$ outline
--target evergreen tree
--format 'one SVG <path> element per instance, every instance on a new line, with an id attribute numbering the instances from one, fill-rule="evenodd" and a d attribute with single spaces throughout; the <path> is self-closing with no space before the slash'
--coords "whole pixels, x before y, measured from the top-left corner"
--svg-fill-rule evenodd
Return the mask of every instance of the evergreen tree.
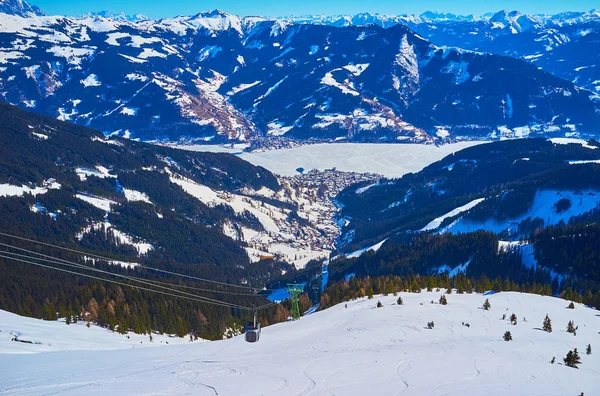
<path id="1" fill-rule="evenodd" d="M 44 309 L 45 313 L 44 316 L 44 320 L 53 321 L 57 320 L 58 318 L 58 313 L 57 315 L 56 308 L 52 305 L 45 305 Z"/>
<path id="2" fill-rule="evenodd" d="M 439 303 L 442 305 L 447 305 L 447 300 L 445 295 L 442 295 L 440 298 Z"/>
<path id="3" fill-rule="evenodd" d="M 591 355 L 592 351 L 591 348 L 591 344 L 588 344 L 587 348 L 586 349 L 586 353 L 587 355 Z"/>
<path id="4" fill-rule="evenodd" d="M 575 361 L 575 364 L 581 364 L 581 362 L 580 357 L 578 353 L 577 348 L 574 348 L 573 352 L 573 356 Z"/>
<path id="5" fill-rule="evenodd" d="M 398 297 L 397 302 L 398 305 L 403 305 L 403 301 L 402 297 Z"/>
<path id="6" fill-rule="evenodd" d="M 578 368 L 577 367 L 574 362 L 575 361 L 573 351 L 570 350 L 567 354 L 565 358 L 563 360 L 565 365 L 569 367 L 576 368 Z"/>
<path id="7" fill-rule="evenodd" d="M 510 331 L 506 331 L 503 337 L 504 341 L 512 341 L 512 336 Z"/>
<path id="8" fill-rule="evenodd" d="M 576 333 L 576 329 L 572 320 L 571 320 L 568 322 L 567 331 L 569 333 L 575 334 Z"/>
<path id="9" fill-rule="evenodd" d="M 573 302 L 571 302 L 568 307 L 570 309 L 574 309 L 575 307 Z"/>
<path id="10" fill-rule="evenodd" d="M 379 308 L 383 307 L 383 305 L 379 300 L 377 303 L 377 308 Z"/>
<path id="11" fill-rule="evenodd" d="M 543 330 L 549 333 L 553 332 L 552 331 L 551 321 L 548 315 L 546 315 L 546 316 L 543 323 Z"/>
<path id="12" fill-rule="evenodd" d="M 563 360 L 566 366 L 574 368 L 578 368 L 578 365 L 582 363 L 576 347 L 574 350 L 568 352 L 566 357 Z"/>
<path id="13" fill-rule="evenodd" d="M 510 321 L 512 325 L 516 325 L 517 323 L 517 316 L 513 313 L 510 317 Z"/>
<path id="14" fill-rule="evenodd" d="M 483 305 L 483 309 L 487 311 L 488 310 L 491 308 L 491 303 L 490 305 L 489 299 L 486 298 L 486 299 Z"/>

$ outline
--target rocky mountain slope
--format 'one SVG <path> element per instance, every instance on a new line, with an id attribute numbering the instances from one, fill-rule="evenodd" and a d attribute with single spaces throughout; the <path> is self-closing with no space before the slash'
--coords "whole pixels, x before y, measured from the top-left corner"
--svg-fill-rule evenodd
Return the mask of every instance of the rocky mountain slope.
<path id="1" fill-rule="evenodd" d="M 290 18 L 297 23 L 320 24 L 335 26 L 361 26 L 372 24 L 384 27 L 389 27 L 399 24 L 407 26 L 428 40 L 438 45 L 451 46 L 509 56 L 525 60 L 559 77 L 575 83 L 581 87 L 596 93 L 600 92 L 600 74 L 598 57 L 600 41 L 598 37 L 600 25 L 600 12 L 596 10 L 585 12 L 569 12 L 553 15 L 537 15 L 523 14 L 517 11 L 508 12 L 504 10 L 479 17 L 427 12 L 420 15 L 404 15 L 396 16 L 364 13 L 352 16 L 336 16 L 330 17 L 314 16 Z"/>

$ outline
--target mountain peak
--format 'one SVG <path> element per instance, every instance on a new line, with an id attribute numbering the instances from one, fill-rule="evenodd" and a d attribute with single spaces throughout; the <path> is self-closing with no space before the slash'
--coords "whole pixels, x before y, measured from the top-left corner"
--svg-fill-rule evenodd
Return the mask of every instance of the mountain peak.
<path id="1" fill-rule="evenodd" d="M 142 14 L 128 15 L 122 12 L 118 13 L 113 13 L 105 10 L 98 12 L 92 12 L 78 16 L 78 18 L 97 17 L 101 17 L 106 19 L 110 19 L 115 21 L 128 22 L 138 22 L 150 20 L 150 18 Z"/>
<path id="2" fill-rule="evenodd" d="M 19 16 L 22 17 L 45 16 L 45 14 L 36 6 L 32 6 L 27 2 L 23 0 L 0 0 L 0 13 Z"/>

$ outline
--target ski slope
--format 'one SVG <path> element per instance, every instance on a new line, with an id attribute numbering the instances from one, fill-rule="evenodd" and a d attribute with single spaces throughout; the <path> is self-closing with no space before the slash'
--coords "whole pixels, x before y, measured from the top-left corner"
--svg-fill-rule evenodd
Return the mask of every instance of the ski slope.
<path id="1" fill-rule="evenodd" d="M 448 306 L 435 305 L 441 294 L 424 292 L 420 294 L 401 293 L 405 305 L 397 306 L 393 296 L 357 300 L 305 317 L 298 322 L 289 322 L 264 328 L 259 343 L 249 345 L 241 336 L 225 341 L 107 351 L 66 351 L 32 354 L 0 354 L 0 393 L 26 395 L 69 394 L 74 395 L 140 394 L 169 395 L 395 395 L 439 396 L 498 395 L 600 395 L 600 312 L 577 304 L 574 310 L 566 309 L 567 302 L 556 298 L 516 293 L 448 295 Z M 562 358 L 574 347 L 578 348 L 583 363 L 578 370 L 562 365 Z M 545 314 L 551 317 L 554 332 L 547 333 L 540 330 Z M 579 327 L 576 337 L 564 331 L 570 319 Z M 513 326 L 501 316 L 515 312 L 519 324 Z M 479 309 L 487 296 L 492 304 L 490 312 Z M 514 341 L 506 342 L 501 338 L 506 330 L 511 330 Z M 584 351 L 589 342 L 594 354 L 587 356 Z M 435 329 L 424 328 L 429 321 L 435 321 Z M 6 337 L 1 337 L 2 351 L 6 350 Z M 374 308 L 378 299 L 384 304 L 383 308 Z M 549 364 L 554 355 L 557 363 Z"/>
<path id="2" fill-rule="evenodd" d="M 59 321 L 47 321 L 19 316 L 15 314 L 0 310 L 0 356 L 7 354 L 34 354 L 44 352 L 52 352 L 72 350 L 111 350 L 165 346 L 175 344 L 184 344 L 189 341 L 175 336 L 153 334 L 151 343 L 149 336 L 130 333 L 126 336 L 111 331 L 94 325 L 87 328 L 86 323 L 82 321 L 66 325 L 64 319 Z M 11 341 L 14 337 L 24 342 L 17 342 Z"/>

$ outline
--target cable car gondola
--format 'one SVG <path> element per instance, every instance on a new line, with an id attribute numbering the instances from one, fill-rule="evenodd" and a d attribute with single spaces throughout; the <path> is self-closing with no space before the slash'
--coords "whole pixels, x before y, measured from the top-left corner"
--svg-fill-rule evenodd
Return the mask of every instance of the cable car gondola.
<path id="1" fill-rule="evenodd" d="M 253 322 L 248 322 L 245 327 L 244 331 L 245 335 L 245 340 L 251 343 L 258 342 L 260 337 L 261 329 L 260 324 L 256 318 L 256 306 L 253 309 L 254 318 Z"/>

